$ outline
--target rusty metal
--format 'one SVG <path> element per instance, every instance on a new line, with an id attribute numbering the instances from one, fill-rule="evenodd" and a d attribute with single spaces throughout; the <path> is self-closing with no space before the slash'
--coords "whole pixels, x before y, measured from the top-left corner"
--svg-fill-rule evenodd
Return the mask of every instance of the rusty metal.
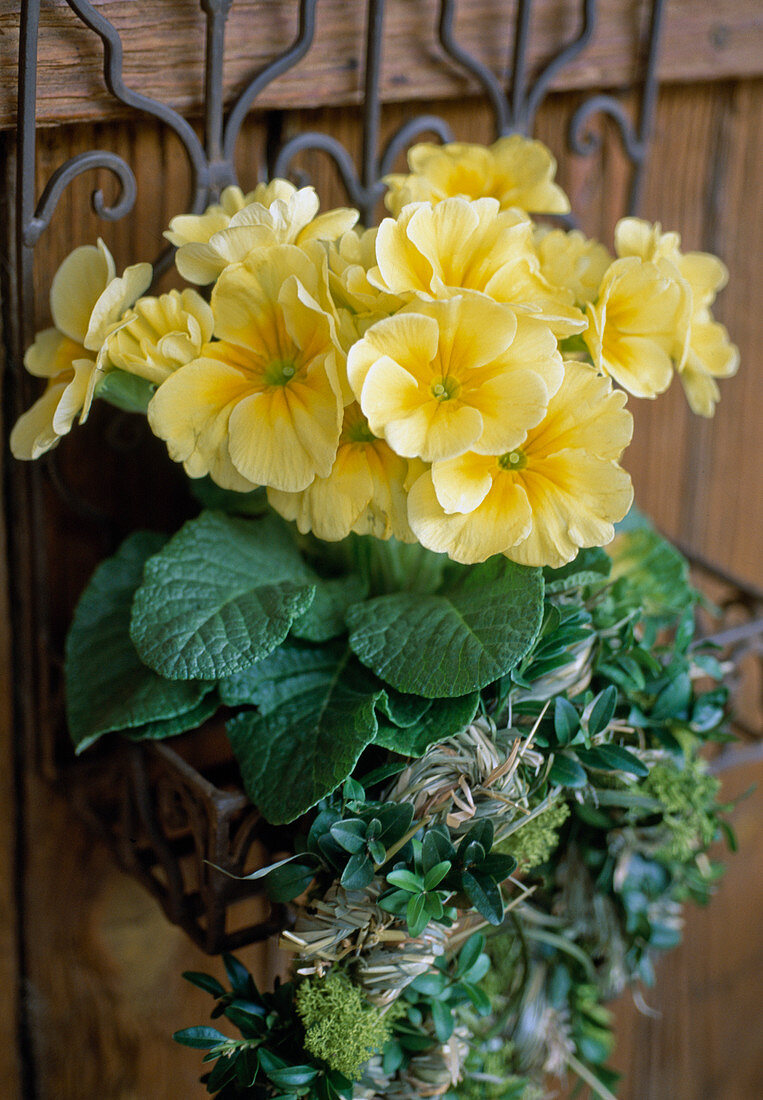
<path id="1" fill-rule="evenodd" d="M 285 921 L 281 907 L 266 910 L 260 884 L 236 879 L 288 846 L 288 830 L 271 828 L 248 802 L 229 753 L 209 764 L 195 758 L 199 733 L 164 743 L 136 744 L 117 741 L 73 764 L 68 748 L 62 753 L 58 658 L 50 641 L 44 544 L 31 529 L 42 530 L 43 480 L 39 467 L 14 477 L 13 521 L 22 534 L 13 549 L 25 597 L 15 596 L 16 631 L 24 653 L 19 680 L 27 730 L 38 739 L 31 751 L 39 768 L 58 781 L 84 819 L 108 842 L 122 865 L 141 880 L 161 902 L 167 914 L 209 952 L 235 948 L 270 935 Z M 117 31 L 89 0 L 67 0 L 70 7 L 104 44 L 104 82 L 118 102 L 171 128 L 186 152 L 192 181 L 191 212 L 200 213 L 228 185 L 237 182 L 233 158 L 242 125 L 263 89 L 306 55 L 314 39 L 317 0 L 299 0 L 297 33 L 291 45 L 253 76 L 226 112 L 223 98 L 224 26 L 233 0 L 199 0 L 207 21 L 204 88 L 204 141 L 178 112 L 125 86 L 122 74 L 122 45 Z M 107 169 L 118 182 L 118 196 L 109 206 L 98 189 L 91 198 L 98 216 L 114 222 L 133 210 L 138 190 L 134 173 L 125 160 L 110 151 L 94 150 L 68 160 L 53 172 L 37 202 L 35 117 L 40 0 L 22 0 L 14 223 L 16 279 L 7 296 L 14 304 L 12 352 L 17 369 L 34 332 L 34 250 L 49 224 L 63 192 L 74 179 L 94 169 Z M 349 198 L 370 224 L 383 191 L 382 180 L 408 146 L 425 133 L 445 142 L 454 138 L 445 120 L 427 113 L 412 117 L 380 148 L 380 77 L 384 40 L 385 0 L 368 0 L 364 56 L 363 146 L 360 166 L 332 135 L 303 132 L 270 151 L 271 175 L 287 175 L 299 153 L 315 149 L 334 160 Z M 441 0 L 438 37 L 449 62 L 476 78 L 494 111 L 496 135 L 532 132 L 537 111 L 559 70 L 585 48 L 594 33 L 597 16 L 595 0 L 582 0 L 579 32 L 530 83 L 527 62 L 533 0 L 518 1 L 512 35 L 512 73 L 507 92 L 497 77 L 460 47 L 454 35 L 455 0 Z M 636 208 L 653 123 L 658 50 L 665 0 L 653 0 L 645 41 L 646 59 L 636 122 L 613 96 L 598 95 L 583 101 L 571 120 L 569 140 L 572 151 L 583 155 L 595 152 L 601 143 L 589 126 L 598 113 L 614 121 L 634 170 L 629 210 Z M 745 623 L 730 622 L 721 637 L 735 660 L 763 647 L 760 596 L 733 582 L 724 608 L 732 619 L 744 607 Z M 57 486 L 57 498 L 67 514 L 108 526 L 98 513 L 69 489 L 53 458 L 48 460 L 47 485 Z M 172 259 L 166 248 L 154 265 L 160 273 Z M 271 135 L 279 132 L 278 112 L 266 119 Z M 19 369 L 13 400 L 25 385 Z M 219 724 L 205 732 L 214 738 L 221 730 Z"/>

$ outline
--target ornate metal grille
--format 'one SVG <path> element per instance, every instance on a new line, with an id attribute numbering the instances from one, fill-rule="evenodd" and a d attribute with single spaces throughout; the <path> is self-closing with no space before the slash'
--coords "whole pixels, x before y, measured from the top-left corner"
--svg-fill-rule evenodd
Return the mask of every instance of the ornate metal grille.
<path id="1" fill-rule="evenodd" d="M 240 789 L 235 768 L 227 761 L 201 763 L 194 755 L 195 734 L 168 744 L 116 746 L 80 763 L 54 769 L 81 815 L 108 840 L 123 866 L 141 879 L 162 903 L 170 919 L 183 926 L 207 951 L 216 952 L 269 936 L 284 914 L 248 910 L 236 919 L 234 903 L 259 894 L 258 886 L 227 877 L 251 869 L 252 861 L 265 860 L 288 843 L 285 833 L 268 827 Z M 120 35 L 89 0 L 66 0 L 69 6 L 103 43 L 105 82 L 111 94 L 122 104 L 167 126 L 181 142 L 192 173 L 191 210 L 200 214 L 236 178 L 234 155 L 242 124 L 264 89 L 308 54 L 315 36 L 317 0 L 299 0 L 297 33 L 291 45 L 254 75 L 226 111 L 223 94 L 224 40 L 232 0 L 199 0 L 206 19 L 203 140 L 177 110 L 125 86 Z M 93 150 L 71 158 L 54 171 L 35 204 L 37 48 L 41 0 L 23 0 L 21 21 L 15 230 L 16 316 L 13 337 L 17 363 L 35 328 L 33 312 L 34 252 L 66 188 L 75 178 L 94 169 L 107 169 L 120 185 L 117 199 L 108 205 L 99 189 L 92 194 L 93 208 L 101 218 L 114 222 L 131 212 L 137 196 L 136 178 L 128 162 L 110 151 Z M 348 197 L 369 224 L 383 191 L 382 179 L 405 149 L 425 133 L 447 142 L 454 137 L 444 119 L 427 113 L 410 118 L 380 149 L 381 117 L 380 73 L 385 36 L 385 0 L 367 0 L 364 54 L 363 143 L 359 166 L 335 136 L 312 131 L 297 134 L 271 153 L 270 175 L 288 176 L 299 153 L 317 149 L 334 161 Z M 597 0 L 581 0 L 578 34 L 530 81 L 528 58 L 533 0 L 517 1 L 511 44 L 511 77 L 508 93 L 496 75 L 461 46 L 454 35 L 455 0 L 440 0 L 437 36 L 447 57 L 479 83 L 493 112 L 495 135 L 533 132 L 537 112 L 559 71 L 587 47 L 597 24 Z M 657 91 L 656 70 L 665 0 L 651 0 L 638 105 L 632 118 L 615 96 L 599 94 L 584 100 L 571 117 L 567 140 L 573 153 L 591 155 L 601 143 L 591 124 L 595 115 L 607 115 L 615 125 L 633 170 L 627 210 L 637 209 L 651 132 Z M 51 654 L 46 651 L 45 608 L 36 605 L 31 623 L 29 608 L 22 608 L 28 694 L 42 700 L 34 725 L 38 761 L 56 762 L 51 741 L 59 722 L 42 722 L 46 705 L 59 715 L 61 702 L 48 702 Z M 743 623 L 736 622 L 724 642 L 761 651 L 761 596 L 717 575 L 717 583 L 726 585 L 728 609 L 742 608 Z M 25 472 L 17 515 L 40 513 L 40 473 Z M 45 563 L 25 561 L 21 583 L 38 594 L 44 590 Z M 158 272 L 171 262 L 171 249 L 157 259 Z M 56 463 L 48 462 L 47 474 L 55 483 Z"/>

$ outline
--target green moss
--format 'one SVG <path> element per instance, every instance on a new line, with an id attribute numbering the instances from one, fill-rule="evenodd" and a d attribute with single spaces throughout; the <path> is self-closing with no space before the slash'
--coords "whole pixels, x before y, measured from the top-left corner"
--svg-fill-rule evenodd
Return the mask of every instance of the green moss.
<path id="1" fill-rule="evenodd" d="M 559 839 L 559 830 L 566 820 L 570 812 L 568 805 L 563 800 L 557 800 L 547 809 L 511 834 L 495 847 L 500 852 L 512 855 L 523 869 L 529 870 L 538 866 L 547 861 L 557 846 Z"/>
<path id="2" fill-rule="evenodd" d="M 361 991 L 342 970 L 333 970 L 324 978 L 307 979 L 299 987 L 296 994 L 296 1008 L 305 1028 L 305 1046 L 308 1051 L 323 1061 L 332 1069 L 351 1079 L 358 1079 L 363 1065 L 375 1053 L 381 1050 L 390 1037 L 390 1017 L 368 1002 Z"/>
<path id="3" fill-rule="evenodd" d="M 686 862 L 692 859 L 697 851 L 706 849 L 713 841 L 717 827 L 715 815 L 717 808 L 716 800 L 720 787 L 719 780 L 708 774 L 701 759 L 696 758 L 687 763 L 683 770 L 671 765 L 658 764 L 653 767 L 643 785 L 644 792 L 661 802 L 664 808 L 663 819 L 670 835 L 669 839 L 659 852 L 661 858 Z"/>

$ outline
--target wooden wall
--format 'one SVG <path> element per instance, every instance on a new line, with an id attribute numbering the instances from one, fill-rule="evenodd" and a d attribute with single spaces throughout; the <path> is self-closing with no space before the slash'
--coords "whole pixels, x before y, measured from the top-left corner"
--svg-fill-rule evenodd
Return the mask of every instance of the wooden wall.
<path id="1" fill-rule="evenodd" d="M 180 981 L 181 969 L 221 968 L 195 950 L 136 883 L 126 877 L 37 775 L 18 743 L 21 717 L 34 686 L 13 665 L 8 600 L 21 611 L 33 599 L 0 530 L 0 724 L 0 1084 L 4 1096 L 58 1100 L 172 1100 L 202 1096 L 197 1056 L 170 1043 L 170 1031 L 205 1019 L 207 999 Z M 762 583 L 763 495 L 759 489 L 762 316 L 758 298 L 763 263 L 760 154 L 762 27 L 756 0 L 670 0 L 660 72 L 663 79 L 641 212 L 682 233 L 685 247 L 714 250 L 728 263 L 732 277 L 717 310 L 743 352 L 739 377 L 722 384 L 722 399 L 714 421 L 692 419 L 678 386 L 657 402 L 633 402 L 637 434 L 627 456 L 640 504 L 670 534 L 749 581 Z M 646 999 L 665 1013 L 661 1022 L 637 1015 L 627 1003 L 618 1008 L 623 1038 L 616 1064 L 629 1072 L 624 1100 L 747 1100 L 762 1089 L 752 1022 L 756 993 L 751 917 L 761 899 L 753 829 L 760 793 L 736 811 L 743 847 L 709 911 L 689 915 L 686 943 L 661 967 L 662 986 Z M 47 288 L 57 264 L 72 247 L 102 234 L 121 264 L 154 256 L 169 217 L 180 210 L 189 186 L 180 149 L 160 126 L 115 112 L 99 79 L 100 49 L 61 0 L 47 3 L 40 42 L 38 182 L 70 155 L 95 146 L 117 150 L 134 166 L 139 184 L 138 210 L 124 223 L 103 227 L 87 209 L 92 180 L 79 179 L 67 192 L 38 250 L 36 323 L 45 324 Z M 537 131 L 560 159 L 560 177 L 586 230 L 609 243 L 624 200 L 629 171 L 614 132 L 607 130 L 601 155 L 585 161 L 565 153 L 565 125 L 585 90 L 615 88 L 630 108 L 644 5 L 636 0 L 601 0 L 601 24 L 591 48 L 559 80 L 539 116 Z M 238 155 L 243 184 L 253 183 L 263 162 L 269 111 L 291 109 L 283 121 L 289 132 L 308 127 L 328 130 L 359 152 L 359 55 L 363 5 L 321 0 L 317 44 L 296 72 L 275 84 L 247 125 Z M 433 39 L 434 0 L 390 0 L 383 128 L 390 132 L 425 100 L 462 138 L 491 139 L 491 118 L 474 88 L 445 63 Z M 200 36 L 195 0 L 157 0 L 137 6 L 102 0 L 98 6 L 125 31 L 127 81 L 192 113 L 198 106 Z M 64 475 L 97 503 L 118 499 L 121 524 L 160 522 L 167 503 L 153 483 L 155 468 L 105 448 L 97 418 L 59 449 Z M 54 636 L 63 630 L 74 600 L 103 549 L 84 521 L 64 521 L 51 503 L 51 516 L 35 534 L 49 545 L 49 596 Z M 294 36 L 294 2 L 237 0 L 229 42 L 230 88 Z M 510 53 L 496 28 L 507 30 L 513 4 L 498 0 L 462 0 L 457 30 L 465 45 L 501 72 Z M 14 90 L 19 3 L 13 0 L 0 10 L 0 139 L 7 199 L 12 189 Z M 577 4 L 571 0 L 539 1 L 533 57 L 537 63 L 575 31 Z M 315 155 L 304 160 L 327 204 L 343 201 L 333 170 Z M 240 953 L 262 975 L 277 964 L 261 946 Z M 753 777 L 740 767 L 728 775 L 729 790 L 746 788 Z M 6 483 L 21 476 L 2 449 L 0 465 Z M 11 536 L 24 517 L 8 508 Z M 6 405 L 15 386 L 5 371 Z"/>

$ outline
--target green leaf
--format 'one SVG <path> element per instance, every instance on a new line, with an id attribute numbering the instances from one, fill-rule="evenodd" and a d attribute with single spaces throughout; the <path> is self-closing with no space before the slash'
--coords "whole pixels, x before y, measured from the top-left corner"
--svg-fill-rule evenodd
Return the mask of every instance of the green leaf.
<path id="1" fill-rule="evenodd" d="M 451 862 L 446 860 L 436 864 L 425 873 L 424 880 L 424 889 L 428 891 L 434 889 L 442 880 L 451 869 Z"/>
<path id="2" fill-rule="evenodd" d="M 284 865 L 279 866 L 270 873 L 266 880 L 266 890 L 269 898 L 275 902 L 288 902 L 299 896 L 308 887 L 315 876 L 316 870 L 314 865 L 302 862 L 290 862 L 284 861 Z"/>
<path id="3" fill-rule="evenodd" d="M 387 880 L 390 884 L 411 893 L 419 893 L 424 889 L 424 885 L 423 881 L 420 877 L 409 870 L 404 868 L 398 868 L 388 873 Z"/>
<path id="4" fill-rule="evenodd" d="M 609 771 L 618 770 L 641 777 L 646 777 L 649 773 L 648 767 L 634 754 L 623 747 L 616 745 L 598 745 L 588 750 L 582 749 L 578 750 L 578 757 L 585 766 Z"/>
<path id="5" fill-rule="evenodd" d="M 464 871 L 461 876 L 462 888 L 480 914 L 493 925 L 497 926 L 502 922 L 504 913 L 503 900 L 499 888 L 491 877 L 472 873 L 468 871 Z"/>
<path id="6" fill-rule="evenodd" d="M 364 851 L 351 856 L 340 879 L 341 885 L 348 890 L 361 890 L 370 884 L 374 877 L 375 872 L 373 864 Z"/>
<path id="7" fill-rule="evenodd" d="M 587 723 L 588 732 L 592 738 L 607 728 L 614 715 L 618 699 L 618 690 L 614 685 L 610 685 L 597 696 L 589 713 Z"/>
<path id="8" fill-rule="evenodd" d="M 230 1038 L 210 1026 L 197 1026 L 178 1031 L 173 1034 L 173 1039 L 178 1043 L 199 1049 L 211 1049 L 223 1043 L 230 1043 Z"/>
<path id="9" fill-rule="evenodd" d="M 214 685 L 198 680 L 179 683 L 166 680 L 144 665 L 129 637 L 130 610 L 135 590 L 140 583 L 146 561 L 162 547 L 166 536 L 150 532 L 137 532 L 126 539 L 115 556 L 102 563 L 95 571 L 77 606 L 66 644 L 66 694 L 69 731 L 79 753 L 107 733 L 132 729 L 136 735 L 146 737 L 167 736 L 198 724 L 200 702 Z M 173 725 L 158 726 L 173 721 Z"/>
<path id="10" fill-rule="evenodd" d="M 555 699 L 554 710 L 554 727 L 558 744 L 562 746 L 569 744 L 579 727 L 579 716 L 575 707 L 564 696 L 559 696 Z"/>
<path id="11" fill-rule="evenodd" d="M 354 854 L 364 851 L 366 844 L 366 824 L 359 819 L 350 819 L 337 822 L 330 827 L 330 833 L 345 851 Z"/>
<path id="12" fill-rule="evenodd" d="M 244 713 L 231 720 L 226 728 L 249 796 L 270 822 L 280 824 L 294 820 L 341 784 L 351 772 L 364 748 L 373 740 L 377 726 L 374 706 L 380 693 L 375 681 L 355 660 L 344 645 L 329 642 L 319 649 L 302 651 L 307 663 L 302 673 L 294 664 L 294 650 L 278 650 L 267 662 L 272 686 L 260 685 L 268 703 L 264 713 Z"/>
<path id="13" fill-rule="evenodd" d="M 234 992 L 245 997 L 249 996 L 253 986 L 253 979 L 246 967 L 233 955 L 229 953 L 223 953 L 222 959 L 229 981 Z"/>
<path id="14" fill-rule="evenodd" d="M 481 933 L 475 932 L 466 940 L 458 955 L 457 965 L 455 971 L 455 978 L 462 978 L 475 964 L 483 951 L 485 946 L 485 938 Z"/>
<path id="15" fill-rule="evenodd" d="M 568 591 L 573 588 L 599 584 L 609 576 L 612 565 L 611 559 L 603 548 L 595 547 L 581 550 L 573 561 L 558 569 L 544 568 L 547 595 Z"/>
<path id="16" fill-rule="evenodd" d="M 449 587 L 433 596 L 410 592 L 378 597 L 350 608 L 347 619 L 350 630 L 350 645 L 360 660 L 396 689 L 430 698 L 448 698 L 464 695 L 492 682 L 515 666 L 529 649 L 540 629 L 543 610 L 543 582 L 541 570 L 516 565 L 498 554 L 484 563 L 452 573 Z"/>
<path id="17" fill-rule="evenodd" d="M 172 718 L 157 720 L 126 730 L 122 730 L 121 735 L 130 741 L 161 740 L 178 735 L 189 730 L 197 729 L 213 715 L 219 707 L 219 697 L 213 692 L 208 695 L 196 706 L 190 710 Z M 171 684 L 185 684 L 194 683 L 193 681 L 166 681 Z"/>
<path id="18" fill-rule="evenodd" d="M 588 779 L 585 771 L 575 758 L 564 754 L 555 754 L 549 774 L 549 779 L 552 783 L 573 788 L 582 788 L 587 784 Z"/>
<path id="19" fill-rule="evenodd" d="M 454 1021 L 452 1012 L 448 1005 L 441 1001 L 433 1001 L 431 1007 L 432 1019 L 436 1036 L 440 1043 L 446 1043 L 452 1034 L 454 1027 Z"/>
<path id="20" fill-rule="evenodd" d="M 410 935 L 415 938 L 422 932 L 429 922 L 429 915 L 425 908 L 426 897 L 422 892 L 411 896 L 406 908 L 406 921 Z"/>
<path id="21" fill-rule="evenodd" d="M 392 751 L 408 756 L 422 756 L 431 744 L 439 743 L 460 732 L 468 726 L 474 717 L 479 703 L 479 692 L 474 692 L 464 696 L 431 701 L 427 710 L 416 724 L 407 728 L 401 728 L 380 722 L 374 742 Z"/>
<path id="22" fill-rule="evenodd" d="M 415 725 L 433 704 L 431 700 L 421 696 L 401 693 L 387 687 L 379 700 L 378 707 L 381 713 L 386 716 L 392 724 L 398 727 L 407 728 Z"/>
<path id="23" fill-rule="evenodd" d="M 201 972 L 186 971 L 181 975 L 188 982 L 209 993 L 215 998 L 219 998 L 225 994 L 225 989 L 221 983 L 212 976 Z"/>
<path id="24" fill-rule="evenodd" d="M 183 526 L 162 551 L 148 561 L 133 604 L 131 636 L 142 660 L 156 671 L 171 679 L 218 679 L 244 669 L 266 656 L 284 639 L 294 619 L 304 613 L 315 596 L 315 578 L 300 557 L 287 529 L 272 517 L 261 520 L 248 520 L 206 511 Z"/>
<path id="25" fill-rule="evenodd" d="M 344 577 L 327 580 L 316 578 L 316 591 L 314 600 L 302 616 L 296 619 L 291 628 L 292 636 L 314 642 L 320 642 L 331 639 L 346 632 L 346 615 L 348 608 L 364 598 L 368 591 L 366 581 L 355 573 Z"/>
<path id="26" fill-rule="evenodd" d="M 456 853 L 448 833 L 447 826 L 433 826 L 425 832 L 422 843 L 422 867 L 425 874 L 433 867 L 443 861 L 452 861 L 455 857 Z"/>
<path id="27" fill-rule="evenodd" d="M 633 595 L 633 603 L 642 607 L 646 616 L 662 620 L 670 619 L 695 602 L 696 593 L 690 584 L 688 563 L 678 551 L 666 541 L 636 509 L 632 508 L 625 520 L 617 526 L 617 537 L 608 547 L 613 563 L 611 580 L 624 578 Z"/>
<path id="28" fill-rule="evenodd" d="M 692 698 L 692 685 L 688 673 L 684 672 L 676 676 L 659 694 L 650 714 L 651 719 L 665 719 L 684 715 Z"/>

